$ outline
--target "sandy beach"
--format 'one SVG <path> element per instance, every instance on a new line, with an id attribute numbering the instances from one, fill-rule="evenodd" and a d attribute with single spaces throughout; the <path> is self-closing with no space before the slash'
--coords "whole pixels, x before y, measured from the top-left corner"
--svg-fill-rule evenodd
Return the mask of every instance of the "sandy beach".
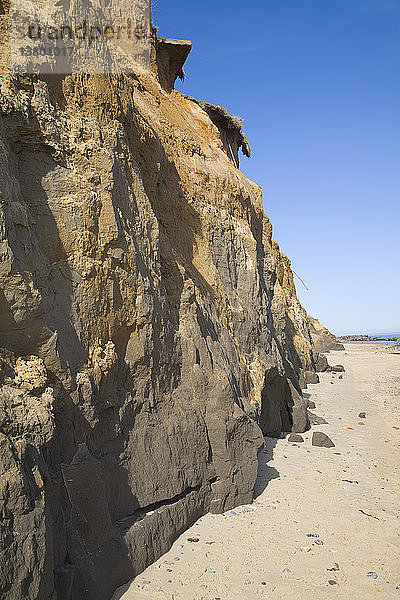
<path id="1" fill-rule="evenodd" d="M 321 374 L 321 384 L 308 386 L 307 394 L 317 407 L 312 412 L 324 418 L 329 424 L 314 426 L 303 436 L 304 443 L 292 444 L 285 439 L 266 438 L 266 448 L 260 455 L 260 466 L 254 503 L 220 515 L 206 515 L 176 541 L 170 551 L 127 586 L 115 593 L 113 600 L 233 600 L 239 598 L 250 600 L 270 598 L 290 600 L 307 599 L 400 599 L 399 459 L 400 437 L 400 356 L 380 345 L 346 345 L 346 352 L 332 352 L 327 356 L 330 364 L 344 364 L 346 371 L 341 379 L 339 374 Z M 311 442 L 313 430 L 327 433 L 335 444 L 335 448 L 312 447 Z M 366 412 L 366 418 L 359 418 L 359 412 Z"/>

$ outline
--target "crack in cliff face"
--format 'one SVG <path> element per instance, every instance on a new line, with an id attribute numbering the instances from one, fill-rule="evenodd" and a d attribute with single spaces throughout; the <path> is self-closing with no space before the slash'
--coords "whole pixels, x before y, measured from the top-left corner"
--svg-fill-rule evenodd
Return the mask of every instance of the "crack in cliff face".
<path id="1" fill-rule="evenodd" d="M 138 509 L 131 515 L 129 515 L 119 520 L 115 523 L 116 527 L 122 532 L 124 532 L 154 513 L 165 507 L 172 507 L 181 501 L 187 498 L 191 495 L 199 492 L 202 486 L 198 485 L 193 487 L 188 488 L 173 498 L 163 500 Z M 209 481 L 210 484 L 217 482 L 217 477 Z"/>

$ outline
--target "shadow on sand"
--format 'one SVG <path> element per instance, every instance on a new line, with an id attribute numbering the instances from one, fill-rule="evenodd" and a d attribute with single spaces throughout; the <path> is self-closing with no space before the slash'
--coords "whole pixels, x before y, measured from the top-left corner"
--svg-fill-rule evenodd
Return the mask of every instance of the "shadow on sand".
<path id="1" fill-rule="evenodd" d="M 268 466 L 268 462 L 272 460 L 273 456 L 273 451 L 278 440 L 277 438 L 265 437 L 265 449 L 258 454 L 258 472 L 254 490 L 254 499 L 257 499 L 263 492 L 266 488 L 268 484 L 272 479 L 279 478 L 280 476 L 279 472 L 273 467 Z"/>
<path id="2" fill-rule="evenodd" d="M 110 600 L 120 600 L 125 593 L 128 592 L 129 589 L 132 583 L 132 580 L 117 589 L 112 596 Z"/>

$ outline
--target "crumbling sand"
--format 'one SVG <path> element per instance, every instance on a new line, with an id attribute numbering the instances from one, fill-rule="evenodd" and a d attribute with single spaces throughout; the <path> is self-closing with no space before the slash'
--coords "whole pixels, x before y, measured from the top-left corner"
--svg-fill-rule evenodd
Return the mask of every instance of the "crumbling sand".
<path id="1" fill-rule="evenodd" d="M 218 600 L 273 598 L 285 600 L 316 599 L 388 600 L 400 597 L 399 469 L 400 425 L 399 421 L 400 357 L 379 346 L 347 345 L 345 352 L 332 352 L 328 357 L 331 364 L 343 363 L 346 368 L 346 374 L 321 374 L 321 384 L 309 386 L 307 392 L 317 406 L 316 413 L 324 417 L 330 424 L 315 427 L 304 435 L 305 443 L 293 445 L 285 439 L 267 439 L 267 448 L 260 456 L 260 476 L 257 483 L 257 498 L 252 506 L 241 507 L 223 515 L 208 515 L 201 519 L 176 542 L 171 550 L 124 589 L 116 593 L 113 599 L 134 600 Z M 311 447 L 312 430 L 325 431 L 337 445 L 331 449 Z M 199 538 L 199 542 L 187 542 L 188 537 Z M 377 574 L 376 580 L 367 576 L 370 571 Z M 366 412 L 366 419 L 357 417 L 362 410 Z M 306 537 L 309 532 L 320 537 Z"/>

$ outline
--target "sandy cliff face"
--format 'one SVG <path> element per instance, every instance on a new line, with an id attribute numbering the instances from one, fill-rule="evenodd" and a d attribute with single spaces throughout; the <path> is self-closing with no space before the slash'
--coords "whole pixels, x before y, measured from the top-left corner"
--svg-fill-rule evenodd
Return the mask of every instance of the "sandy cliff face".
<path id="1" fill-rule="evenodd" d="M 328 352 L 332 350 L 344 350 L 345 348 L 343 344 L 338 341 L 334 335 L 321 324 L 318 320 L 314 318 L 309 316 L 309 320 L 310 332 L 313 345 L 315 352 Z"/>
<path id="2" fill-rule="evenodd" d="M 0 328 L 1 364 L 0 421 L 1 513 L 0 538 L 1 558 L 0 597 L 9 599 L 106 599 L 117 586 L 132 577 L 168 548 L 173 539 L 207 510 L 220 511 L 251 500 L 263 434 L 307 428 L 306 404 L 300 393 L 303 371 L 314 368 L 307 315 L 297 300 L 289 262 L 272 239 L 272 226 L 263 212 L 260 188 L 245 178 L 226 154 L 220 131 L 198 103 L 161 87 L 154 75 L 138 71 L 137 75 L 29 78 L 2 76 L 0 103 Z"/>

